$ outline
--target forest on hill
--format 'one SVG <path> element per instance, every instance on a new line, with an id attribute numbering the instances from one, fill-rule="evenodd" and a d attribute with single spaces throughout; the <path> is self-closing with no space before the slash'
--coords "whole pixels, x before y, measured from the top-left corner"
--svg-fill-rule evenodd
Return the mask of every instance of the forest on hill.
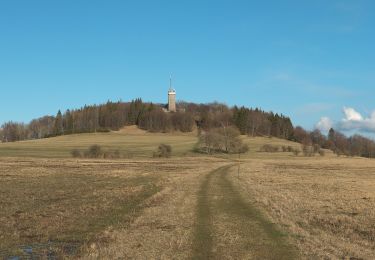
<path id="1" fill-rule="evenodd" d="M 32 139 L 36 139 L 80 133 L 103 132 L 114 131 L 128 125 L 136 125 L 140 128 L 152 132 L 170 132 L 175 131 L 190 132 L 197 128 L 199 132 L 222 127 L 234 126 L 243 134 L 251 136 L 264 136 L 275 137 L 299 142 L 305 146 L 311 146 L 315 145 L 326 149 L 330 149 L 339 155 L 344 155 L 370 157 L 375 157 L 375 142 L 365 137 L 358 135 L 347 137 L 343 134 L 332 129 L 327 137 L 318 130 L 310 132 L 305 130 L 301 127 L 294 127 L 290 118 L 281 114 L 266 112 L 258 108 L 232 107 L 217 102 L 205 104 L 182 102 L 177 102 L 177 113 L 166 113 L 163 105 L 144 102 L 140 99 L 136 99 L 129 102 L 108 102 L 104 104 L 85 106 L 79 109 L 67 110 L 63 113 L 59 110 L 55 116 L 45 116 L 33 120 L 28 124 L 16 122 L 6 122 L 1 126 L 0 135 L 1 142 L 11 142 Z"/>

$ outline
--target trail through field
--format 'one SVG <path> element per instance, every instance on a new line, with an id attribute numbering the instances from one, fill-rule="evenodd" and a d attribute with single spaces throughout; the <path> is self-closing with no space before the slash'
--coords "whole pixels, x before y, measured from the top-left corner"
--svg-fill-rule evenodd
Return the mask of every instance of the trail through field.
<path id="1" fill-rule="evenodd" d="M 201 185 L 198 195 L 197 212 L 197 222 L 194 235 L 193 248 L 193 259 L 291 259 L 296 258 L 295 249 L 289 245 L 286 237 L 252 205 L 244 199 L 237 189 L 233 185 L 230 179 L 230 168 L 234 165 L 229 165 L 216 169 L 208 174 Z"/>

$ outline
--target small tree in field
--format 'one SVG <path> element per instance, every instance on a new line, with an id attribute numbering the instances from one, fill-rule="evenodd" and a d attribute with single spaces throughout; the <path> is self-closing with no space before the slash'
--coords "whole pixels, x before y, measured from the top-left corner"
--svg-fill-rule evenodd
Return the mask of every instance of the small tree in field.
<path id="1" fill-rule="evenodd" d="M 81 152 L 77 149 L 73 149 L 71 152 L 72 157 L 77 158 L 83 157 L 82 156 Z"/>
<path id="2" fill-rule="evenodd" d="M 87 152 L 87 157 L 94 158 L 98 158 L 102 156 L 103 154 L 101 147 L 98 145 L 93 145 L 91 146 L 90 146 L 88 151 Z"/>
<path id="3" fill-rule="evenodd" d="M 301 151 L 297 149 L 294 149 L 293 152 L 294 155 L 297 156 L 301 153 Z"/>
<path id="4" fill-rule="evenodd" d="M 153 157 L 162 157 L 167 158 L 171 157 L 172 151 L 172 147 L 170 145 L 164 144 L 160 144 L 158 147 L 157 151 L 155 153 L 154 151 Z"/>
<path id="5" fill-rule="evenodd" d="M 240 132 L 234 127 L 226 127 L 222 126 L 224 127 L 210 129 L 201 134 L 199 138 L 199 144 L 202 150 L 210 154 L 214 152 L 234 153 L 238 153 L 241 151 L 246 152 L 249 148 L 244 144 L 240 138 Z"/>

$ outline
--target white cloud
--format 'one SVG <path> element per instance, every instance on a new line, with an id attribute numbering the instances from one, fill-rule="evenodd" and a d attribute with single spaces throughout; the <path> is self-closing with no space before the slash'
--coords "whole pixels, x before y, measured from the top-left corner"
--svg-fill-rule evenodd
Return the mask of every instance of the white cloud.
<path id="1" fill-rule="evenodd" d="M 345 121 L 362 121 L 363 119 L 362 115 L 354 109 L 349 107 L 345 107 L 343 108 L 343 112 L 345 116 L 346 117 L 342 120 Z"/>
<path id="2" fill-rule="evenodd" d="M 354 109 L 352 108 L 348 108 L 344 107 L 343 111 L 345 116 L 345 118 L 341 120 L 338 124 L 338 128 L 342 130 L 350 131 L 351 130 L 356 130 L 364 132 L 374 132 L 375 134 L 375 111 L 371 113 L 368 117 L 364 117 L 358 112 Z"/>
<path id="3" fill-rule="evenodd" d="M 359 112 L 353 108 L 349 107 L 344 107 L 343 110 L 344 117 L 338 123 L 333 123 L 331 119 L 327 117 L 322 117 L 318 123 L 316 124 L 316 128 L 322 131 L 328 131 L 332 127 L 341 131 L 354 131 L 371 133 L 375 133 L 375 110 L 369 116 L 365 117 Z"/>
<path id="4" fill-rule="evenodd" d="M 327 117 L 322 117 L 318 123 L 317 123 L 315 127 L 323 132 L 325 132 L 329 131 L 329 129 L 333 127 L 333 123 L 331 119 Z"/>

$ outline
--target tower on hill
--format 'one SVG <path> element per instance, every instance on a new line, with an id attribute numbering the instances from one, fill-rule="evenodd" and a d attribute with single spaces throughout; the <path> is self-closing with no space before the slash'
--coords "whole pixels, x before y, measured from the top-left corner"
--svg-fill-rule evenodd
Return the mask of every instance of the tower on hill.
<path id="1" fill-rule="evenodd" d="M 171 112 L 176 112 L 176 92 L 172 87 L 172 79 L 170 76 L 170 85 L 168 93 L 168 111 Z"/>

